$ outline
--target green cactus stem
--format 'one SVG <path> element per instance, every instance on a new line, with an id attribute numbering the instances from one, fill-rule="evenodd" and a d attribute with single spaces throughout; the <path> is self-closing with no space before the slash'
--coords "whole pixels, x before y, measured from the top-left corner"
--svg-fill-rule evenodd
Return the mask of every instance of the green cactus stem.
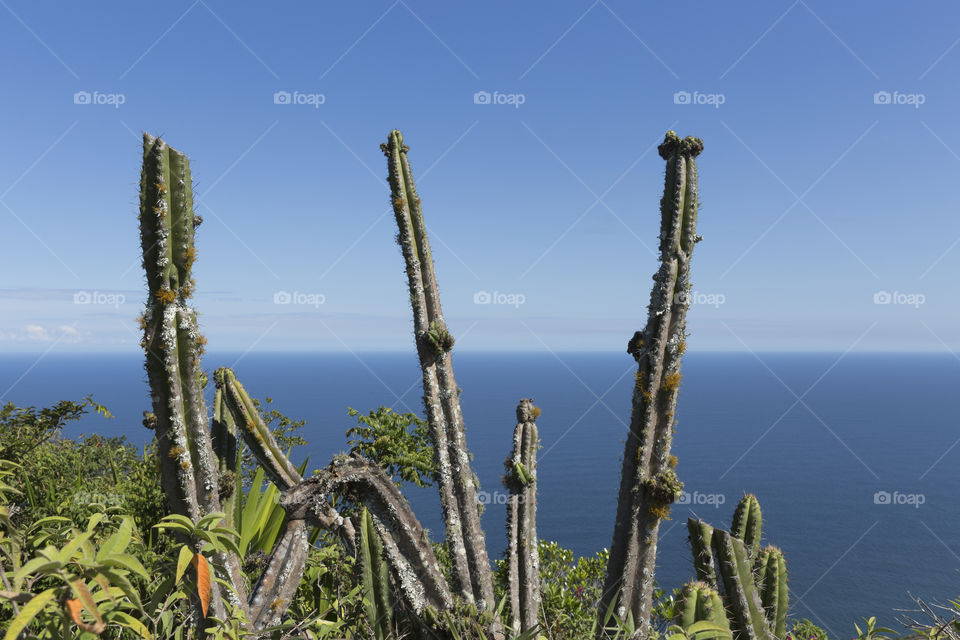
<path id="1" fill-rule="evenodd" d="M 512 454 L 505 462 L 506 472 L 503 482 L 510 494 L 507 504 L 507 533 L 508 587 L 512 619 L 511 624 L 515 631 L 525 633 L 537 627 L 540 608 L 540 586 L 538 540 L 536 529 L 536 480 L 537 452 L 540 446 L 535 417 L 538 412 L 531 399 L 522 399 L 517 408 L 517 425 L 514 431 Z"/>
<path id="2" fill-rule="evenodd" d="M 724 530 L 715 528 L 713 538 L 714 553 L 717 559 L 717 568 L 724 590 L 727 608 L 731 618 L 731 626 L 734 630 L 736 640 L 774 640 L 766 617 L 766 613 L 755 585 L 752 569 L 747 550 L 743 542 Z"/>
<path id="3" fill-rule="evenodd" d="M 747 494 L 739 501 L 735 510 L 730 533 L 744 542 L 749 553 L 751 561 L 755 560 L 759 549 L 762 532 L 762 514 L 758 500 L 754 494 Z"/>
<path id="4" fill-rule="evenodd" d="M 689 538 L 692 550 L 695 571 L 697 580 L 702 582 L 715 589 L 717 588 L 717 578 L 712 547 L 713 527 L 702 521 L 690 518 L 687 523 Z"/>
<path id="5" fill-rule="evenodd" d="M 393 608 L 390 599 L 388 566 L 383 557 L 383 547 L 368 510 L 364 509 L 361 514 L 357 542 L 359 571 L 368 623 L 374 630 L 374 636 L 379 639 L 386 639 L 391 632 Z"/>
<path id="6" fill-rule="evenodd" d="M 450 550 L 453 576 L 459 595 L 482 610 L 489 610 L 494 606 L 492 575 L 478 508 L 477 488 L 466 445 L 463 419 L 450 351 L 454 342 L 446 327 L 442 312 L 432 258 L 420 201 L 414 182 L 402 134 L 394 129 L 380 148 L 387 157 L 391 198 L 399 231 L 397 238 L 405 261 L 419 358 L 421 363 L 425 408 L 434 445 L 438 488 L 445 520 L 446 540 Z"/>
<path id="7" fill-rule="evenodd" d="M 757 559 L 754 567 L 754 573 L 757 586 L 767 619 L 775 637 L 781 639 L 786 638 L 786 621 L 789 603 L 789 591 L 787 583 L 787 571 L 785 558 L 781 550 L 774 546 L 769 545 L 758 553 Z"/>
<path id="8" fill-rule="evenodd" d="M 714 623 L 723 629 L 723 633 L 718 633 L 714 635 L 706 633 L 697 634 L 698 640 L 717 640 L 731 637 L 729 622 L 720 596 L 716 589 L 703 582 L 693 581 L 684 585 L 677 607 L 677 618 L 676 623 L 685 630 L 690 629 L 695 623 L 705 621 Z"/>
<path id="9" fill-rule="evenodd" d="M 636 621 L 638 637 L 649 638 L 659 524 L 668 511 L 670 498 L 680 493 L 660 491 L 673 483 L 663 475 L 669 468 L 674 418 L 681 375 L 680 366 L 685 344 L 691 257 L 694 245 L 700 239 L 696 232 L 698 206 L 696 158 L 704 147 L 698 138 L 680 138 L 670 130 L 658 150 L 666 164 L 665 187 L 662 199 L 659 254 L 660 266 L 655 276 L 645 329 L 629 341 L 628 350 L 638 364 L 629 433 L 624 451 L 617 513 L 603 597 L 598 611 L 606 612 L 615 601 L 613 611 L 622 621 L 631 616 Z M 598 635 L 607 633 L 601 620 Z"/>

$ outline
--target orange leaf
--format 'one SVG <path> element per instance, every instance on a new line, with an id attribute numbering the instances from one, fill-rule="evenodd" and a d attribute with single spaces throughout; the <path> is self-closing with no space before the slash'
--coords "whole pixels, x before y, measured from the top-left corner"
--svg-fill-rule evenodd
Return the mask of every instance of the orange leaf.
<path id="1" fill-rule="evenodd" d="M 206 617 L 209 606 L 211 587 L 209 566 L 205 557 L 201 553 L 196 553 L 191 563 L 196 571 L 198 595 L 200 599 L 204 617 Z"/>
<path id="2" fill-rule="evenodd" d="M 83 623 L 80 614 L 82 606 L 80 599 L 67 599 L 64 603 L 66 609 L 69 616 L 75 624 L 82 625 Z"/>

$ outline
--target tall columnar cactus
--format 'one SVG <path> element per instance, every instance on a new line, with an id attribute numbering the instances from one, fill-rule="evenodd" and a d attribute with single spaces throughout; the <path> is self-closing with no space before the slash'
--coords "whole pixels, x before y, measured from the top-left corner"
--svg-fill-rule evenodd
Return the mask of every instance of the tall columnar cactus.
<path id="1" fill-rule="evenodd" d="M 722 587 L 724 604 L 737 640 L 783 640 L 786 636 L 786 620 L 789 604 L 786 563 L 782 552 L 774 546 L 768 546 L 751 556 L 751 545 L 759 546 L 761 534 L 760 506 L 755 496 L 748 494 L 741 500 L 736 509 L 731 532 L 714 528 L 698 519 L 688 519 L 688 528 L 697 578 L 713 588 Z"/>
<path id="2" fill-rule="evenodd" d="M 522 399 L 517 408 L 517 425 L 514 432 L 512 454 L 505 462 L 506 472 L 503 480 L 510 493 L 507 505 L 508 569 L 508 586 L 513 628 L 525 632 L 537 626 L 540 607 L 540 584 L 538 542 L 536 528 L 537 452 L 539 448 L 538 430 L 535 421 L 541 411 L 528 399 Z"/>
<path id="3" fill-rule="evenodd" d="M 279 449 L 249 398 L 227 370 L 218 371 L 213 424 L 208 428 L 204 392 L 207 380 L 199 365 L 205 342 L 198 329 L 195 312 L 188 304 L 194 284 L 190 272 L 196 256 L 193 231 L 201 219 L 193 213 L 192 183 L 188 158 L 157 138 L 144 133 L 143 162 L 140 190 L 140 223 L 143 264 L 147 276 L 148 300 L 141 321 L 153 412 L 145 412 L 144 425 L 155 430 L 161 469 L 161 479 L 171 511 L 197 522 L 205 515 L 226 510 L 225 524 L 236 524 L 240 494 L 237 430 L 239 425 L 246 443 L 277 487 L 285 491 L 302 479 Z M 307 554 L 307 530 L 305 520 L 290 517 L 257 583 L 249 590 L 238 556 L 224 551 L 215 556 L 215 565 L 225 567 L 228 589 L 212 581 L 209 615 L 222 620 L 227 614 L 227 600 L 245 613 L 253 634 L 278 622 L 299 584 Z M 197 619 L 204 615 L 198 601 Z M 329 512 L 320 513 L 329 521 Z"/>
<path id="4" fill-rule="evenodd" d="M 455 341 L 448 330 L 442 313 L 433 262 L 421 207 L 407 155 L 409 148 L 404 144 L 402 134 L 394 129 L 380 148 L 387 157 L 392 204 L 399 230 L 397 238 L 404 257 L 413 314 L 416 344 L 422 371 L 424 403 L 434 445 L 437 479 L 456 588 L 465 600 L 476 604 L 481 610 L 493 607 L 492 574 L 479 514 L 476 482 L 466 445 L 464 425 L 450 352 Z"/>
<path id="5" fill-rule="evenodd" d="M 662 200 L 659 254 L 660 268 L 655 275 L 646 327 L 629 341 L 628 351 L 638 363 L 630 427 L 623 458 L 617 513 L 600 612 L 607 612 L 615 599 L 614 613 L 623 620 L 631 614 L 637 625 L 637 636 L 645 638 L 649 636 L 659 524 L 683 489 L 672 466 L 675 460 L 670 454 L 674 416 L 681 377 L 680 365 L 685 346 L 685 331 L 690 281 L 690 260 L 694 245 L 700 238 L 696 233 L 698 207 L 696 158 L 703 149 L 702 140 L 690 137 L 682 139 L 670 130 L 658 150 L 666 165 L 665 188 Z"/>

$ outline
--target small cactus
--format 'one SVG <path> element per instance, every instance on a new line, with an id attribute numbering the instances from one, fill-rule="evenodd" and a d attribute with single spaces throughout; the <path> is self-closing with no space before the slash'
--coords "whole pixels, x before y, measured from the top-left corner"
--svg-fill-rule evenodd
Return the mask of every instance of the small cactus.
<path id="1" fill-rule="evenodd" d="M 517 425 L 514 431 L 512 453 L 505 463 L 507 472 L 504 477 L 504 484 L 510 493 L 507 505 L 508 569 L 508 586 L 513 628 L 522 634 L 537 627 L 540 605 L 540 586 L 538 540 L 536 528 L 536 476 L 537 454 L 540 444 L 535 420 L 539 412 L 530 399 L 522 399 L 517 408 Z"/>

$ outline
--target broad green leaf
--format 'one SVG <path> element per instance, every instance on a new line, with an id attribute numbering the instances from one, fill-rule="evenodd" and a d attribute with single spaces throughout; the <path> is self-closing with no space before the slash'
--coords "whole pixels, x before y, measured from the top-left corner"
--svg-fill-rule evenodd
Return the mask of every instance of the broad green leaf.
<path id="1" fill-rule="evenodd" d="M 45 606 L 55 598 L 56 590 L 52 588 L 46 590 L 35 596 L 22 608 L 18 616 L 13 620 L 4 637 L 4 640 L 15 640 L 33 619 L 42 611 Z"/>
<path id="2" fill-rule="evenodd" d="M 174 583 L 175 584 L 179 583 L 187 567 L 189 566 L 193 556 L 193 550 L 187 545 L 183 545 L 179 551 L 179 555 Z"/>

